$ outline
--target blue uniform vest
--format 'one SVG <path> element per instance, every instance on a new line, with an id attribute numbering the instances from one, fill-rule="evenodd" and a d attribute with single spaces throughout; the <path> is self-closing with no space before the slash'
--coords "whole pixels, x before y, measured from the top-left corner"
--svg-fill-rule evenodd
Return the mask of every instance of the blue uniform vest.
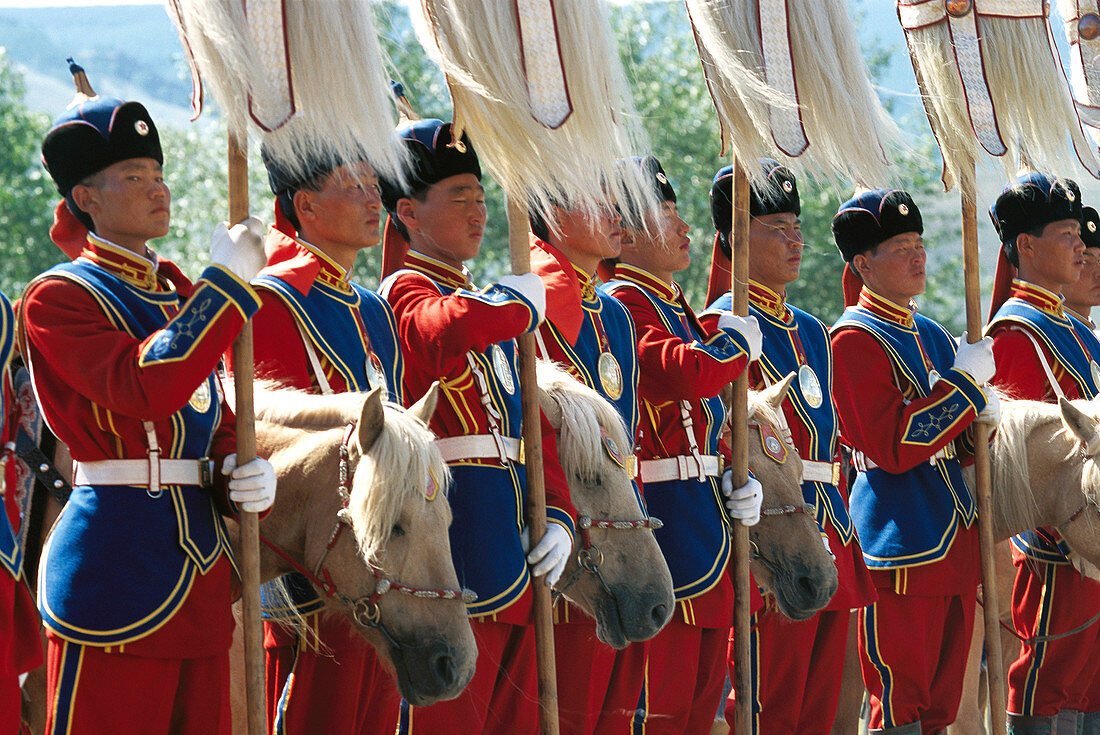
<path id="1" fill-rule="evenodd" d="M 758 365 L 770 384 L 778 382 L 792 372 L 797 373 L 801 366 L 795 346 L 795 338 L 801 346 L 805 363 L 813 369 L 819 380 L 823 401 L 816 409 L 808 403 L 797 378 L 792 384 L 786 399 L 811 437 L 808 447 L 799 447 L 800 457 L 813 461 L 831 463 L 834 459 L 838 436 L 838 418 L 831 394 L 833 370 L 832 352 L 827 327 L 817 318 L 795 307 L 786 305 L 793 319 L 789 324 L 750 303 L 750 313 L 756 317 L 762 332 L 762 352 Z M 825 482 L 807 481 L 802 483 L 803 501 L 816 507 L 816 520 L 821 528 L 831 525 L 846 546 L 854 535 L 854 526 L 844 499 L 838 487 Z M 732 311 L 732 300 L 729 293 L 724 293 L 707 311 Z"/>
<path id="2" fill-rule="evenodd" d="M 208 572 L 223 552 L 233 560 L 224 524 L 207 491 L 195 486 L 164 486 L 161 495 L 152 498 L 145 487 L 77 485 L 43 548 L 38 604 L 44 623 L 63 638 L 90 645 L 116 645 L 143 638 L 166 622 L 185 601 L 196 574 Z M 139 340 L 166 326 L 161 306 L 179 306 L 184 300 L 175 292 L 148 294 L 88 261 L 78 259 L 51 269 L 44 277 L 64 278 L 85 287 L 102 307 L 113 326 Z M 175 434 L 170 444 L 161 447 L 163 458 L 196 459 L 206 456 L 222 416 L 219 385 L 213 372 L 205 381 L 211 400 L 202 412 L 190 401 L 172 416 Z M 170 341 L 151 347 L 164 360 L 184 354 L 190 345 Z M 209 289 L 209 298 L 230 300 L 217 289 Z M 210 313 L 217 313 L 222 304 L 207 304 Z"/>
<path id="3" fill-rule="evenodd" d="M 3 502 L 0 502 L 0 566 L 8 570 L 17 580 L 20 576 L 22 565 L 23 549 L 17 534 L 10 524 Z M 13 352 L 15 334 L 13 312 L 10 302 L 4 294 L 0 292 L 0 375 L 6 367 Z M 9 418 L 8 413 L 11 407 L 6 404 L 4 391 L 0 387 L 0 422 L 6 422 Z M 7 488 L 7 492 L 14 492 L 13 488 Z M 7 461 L 15 461 L 13 457 L 9 457 Z"/>
<path id="4" fill-rule="evenodd" d="M 645 485 L 645 499 L 648 512 L 664 522 L 664 526 L 654 532 L 671 572 L 676 600 L 683 600 L 703 594 L 715 586 L 722 577 L 731 553 L 730 521 L 723 506 L 718 478 L 709 477 L 702 481 L 694 479 L 651 482 Z M 665 329 L 688 344 L 695 343 L 697 349 L 713 352 L 716 360 L 734 359 L 742 348 L 732 340 L 703 344 L 703 337 L 688 323 L 683 307 L 669 303 L 649 290 L 629 281 L 611 281 L 604 288 L 613 293 L 620 288 L 632 288 L 647 298 L 657 312 Z M 702 399 L 699 406 L 707 428 L 704 441 L 700 443 L 699 450 L 702 455 L 720 455 L 719 440 L 726 417 L 725 406 L 719 396 Z"/>
<path id="5" fill-rule="evenodd" d="M 932 462 L 924 461 L 903 473 L 894 474 L 877 467 L 858 474 L 850 493 L 851 515 L 862 545 L 866 564 L 872 568 L 899 568 L 935 562 L 945 557 L 961 523 L 968 528 L 976 517 L 975 499 L 963 480 L 959 460 L 938 458 Z M 865 331 L 877 340 L 898 372 L 906 377 L 922 398 L 930 394 L 929 371 L 922 358 L 921 347 L 942 379 L 956 388 L 946 398 L 913 417 L 903 441 L 919 444 L 931 444 L 941 434 L 939 429 L 949 426 L 971 407 L 984 407 L 984 396 L 972 380 L 953 369 L 956 345 L 953 337 L 939 324 L 919 314 L 913 314 L 914 328 L 908 328 L 881 318 L 860 307 L 849 307 L 833 326 L 832 330 L 854 327 Z M 867 406 L 867 411 L 875 411 L 877 407 Z"/>
<path id="6" fill-rule="evenodd" d="M 1100 391 L 1092 374 L 1090 362 L 1100 358 L 1100 341 L 1087 325 L 1068 314 L 1061 318 L 1052 315 L 1019 298 L 1010 298 L 1000 308 L 987 329 L 1007 323 L 1021 324 L 1046 347 L 1075 383 L 1082 398 L 1093 399 Z M 1014 547 L 1029 557 L 1048 563 L 1068 564 L 1071 551 L 1068 545 L 1057 533 L 1041 529 L 1031 529 L 1010 539 Z"/>

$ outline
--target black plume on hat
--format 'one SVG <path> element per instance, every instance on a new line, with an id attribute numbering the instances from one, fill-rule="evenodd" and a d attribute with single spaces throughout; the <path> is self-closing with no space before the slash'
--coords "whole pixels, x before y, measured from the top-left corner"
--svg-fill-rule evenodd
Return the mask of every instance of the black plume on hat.
<path id="1" fill-rule="evenodd" d="M 1100 214 L 1092 207 L 1087 206 L 1082 208 L 1081 222 L 1081 231 L 1080 236 L 1086 248 L 1100 248 Z"/>
<path id="2" fill-rule="evenodd" d="M 835 241 L 845 261 L 850 262 L 855 255 L 862 253 L 899 234 L 912 233 L 923 234 L 923 223 L 920 211 L 912 198 L 907 192 L 899 190 L 878 189 L 860 194 L 841 205 L 832 222 L 832 230 Z"/>
<path id="3" fill-rule="evenodd" d="M 772 159 L 759 159 L 763 180 L 750 186 L 749 211 L 751 218 L 789 212 L 799 216 L 801 212 L 800 200 L 794 175 L 787 167 Z M 726 166 L 715 174 L 710 192 L 711 209 L 714 225 L 724 245 L 728 248 L 728 235 L 732 226 L 732 190 L 733 166 Z"/>
<path id="4" fill-rule="evenodd" d="M 451 124 L 437 119 L 424 119 L 403 123 L 396 128 L 395 135 L 408 152 L 410 165 L 406 172 L 407 185 L 384 177 L 380 179 L 383 205 L 389 213 L 393 213 L 399 200 L 451 176 L 468 173 L 474 174 L 480 181 L 481 169 L 477 155 L 465 133 L 459 142 L 453 141 Z"/>
<path id="5" fill-rule="evenodd" d="M 152 158 L 163 166 L 163 155 L 157 130 L 146 108 L 140 103 L 109 96 L 96 96 L 74 105 L 54 121 L 42 144 L 42 160 L 62 197 L 68 197 L 72 189 L 84 179 L 120 161 L 136 158 Z"/>
<path id="6" fill-rule="evenodd" d="M 639 182 L 643 188 L 649 189 L 657 202 L 677 202 L 677 197 L 674 189 L 669 181 L 659 160 L 651 154 L 643 157 L 635 156 L 624 160 L 623 164 L 628 168 L 627 175 L 633 173 L 639 177 Z M 629 227 L 638 229 L 644 226 L 644 215 L 645 203 L 636 201 L 630 195 L 628 186 L 626 197 L 620 208 L 625 224 Z M 633 168 L 633 172 L 628 169 Z"/>
<path id="7" fill-rule="evenodd" d="M 1018 178 L 1016 182 L 1005 188 L 990 209 L 990 216 L 1010 260 L 1014 260 L 1016 240 L 1021 233 L 1033 231 L 1053 222 L 1066 219 L 1081 220 L 1082 211 L 1079 186 L 1073 180 L 1036 173 L 1028 173 Z"/>

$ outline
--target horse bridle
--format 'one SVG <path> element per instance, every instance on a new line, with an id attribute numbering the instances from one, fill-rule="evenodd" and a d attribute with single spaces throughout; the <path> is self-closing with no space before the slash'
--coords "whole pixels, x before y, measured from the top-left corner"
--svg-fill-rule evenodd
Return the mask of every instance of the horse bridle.
<path id="1" fill-rule="evenodd" d="M 577 527 L 581 537 L 581 546 L 577 554 L 578 568 L 567 578 L 554 587 L 552 597 L 555 602 L 571 587 L 577 582 L 583 573 L 589 573 L 596 576 L 603 588 L 610 593 L 610 588 L 600 569 L 604 559 L 602 551 L 591 541 L 591 528 L 607 530 L 624 530 L 647 529 L 656 530 L 663 527 L 663 522 L 658 518 L 650 516 L 644 519 L 630 520 L 595 520 L 586 515 L 577 518 Z"/>
<path id="2" fill-rule="evenodd" d="M 804 513 L 816 519 L 816 509 L 811 504 L 803 503 L 795 505 L 784 505 L 761 509 L 760 514 L 761 518 L 786 516 Z M 774 575 L 778 573 L 778 564 L 761 552 L 757 543 L 750 538 L 749 543 L 749 562 L 758 561 Z M 766 450 L 765 455 L 775 464 L 784 465 L 789 454 L 783 453 L 782 458 L 778 458 Z M 764 431 L 760 423 L 748 423 L 748 429 L 756 428 L 761 433 L 763 438 Z"/>
<path id="3" fill-rule="evenodd" d="M 327 597 L 334 597 L 347 607 L 356 621 L 361 625 L 378 629 L 392 646 L 398 649 L 404 647 L 393 636 L 382 621 L 380 602 L 382 596 L 391 591 L 399 592 L 416 598 L 435 600 L 460 600 L 467 605 L 473 603 L 477 596 L 471 589 L 429 589 L 412 587 L 390 580 L 371 560 L 365 560 L 376 581 L 374 591 L 369 595 L 353 598 L 339 591 L 324 563 L 345 528 L 350 528 L 351 524 L 347 510 L 350 502 L 351 487 L 354 474 L 350 462 L 349 444 L 357 429 L 358 421 L 352 421 L 346 426 L 339 450 L 339 481 L 338 490 L 343 506 L 337 513 L 337 518 L 325 549 L 312 572 L 292 558 L 275 544 L 262 536 L 260 540 L 291 566 L 324 592 Z"/>

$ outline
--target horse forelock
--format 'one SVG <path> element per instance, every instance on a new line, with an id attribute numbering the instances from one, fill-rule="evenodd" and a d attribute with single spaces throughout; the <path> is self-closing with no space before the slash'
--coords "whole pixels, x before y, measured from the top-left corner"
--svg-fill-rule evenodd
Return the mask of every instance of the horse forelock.
<path id="1" fill-rule="evenodd" d="M 558 452 L 563 471 L 569 476 L 591 478 L 597 475 L 608 460 L 601 437 L 601 427 L 623 454 L 628 456 L 633 450 L 633 441 L 629 438 L 625 422 L 615 407 L 598 393 L 579 381 L 563 369 L 548 361 L 540 361 L 537 366 L 538 383 L 540 388 L 550 395 L 558 404 L 561 410 L 562 419 L 558 442 Z"/>
<path id="2" fill-rule="evenodd" d="M 449 471 L 434 443 L 435 435 L 417 419 L 395 404 L 385 403 L 385 421 L 382 430 L 356 467 L 348 509 L 349 519 L 364 558 L 374 561 L 391 536 L 392 530 L 406 510 L 424 511 L 428 502 L 429 482 L 435 482 L 438 497 L 445 499 L 451 478 Z"/>

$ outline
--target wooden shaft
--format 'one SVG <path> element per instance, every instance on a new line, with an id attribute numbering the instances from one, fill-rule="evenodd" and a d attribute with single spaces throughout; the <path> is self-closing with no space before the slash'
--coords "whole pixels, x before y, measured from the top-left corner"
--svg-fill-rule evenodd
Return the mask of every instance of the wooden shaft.
<path id="1" fill-rule="evenodd" d="M 240 515 L 240 556 L 238 563 L 242 580 L 242 608 L 248 724 L 248 735 L 263 735 L 267 733 L 264 660 L 260 597 L 259 536 L 259 514 L 242 511 Z M 233 345 L 237 461 L 239 466 L 256 459 L 253 390 L 253 354 L 252 325 L 250 321 L 245 324 Z M 236 224 L 249 216 L 247 142 L 243 134 L 230 132 L 228 146 L 229 221 Z"/>
<path id="2" fill-rule="evenodd" d="M 546 501 L 542 451 L 541 418 L 535 369 L 536 345 L 534 333 L 527 333 L 517 338 L 518 364 L 522 406 L 522 430 L 526 471 L 527 493 L 526 513 L 531 549 L 542 539 L 546 523 Z M 546 735 L 558 735 L 560 730 L 556 681 L 556 668 L 551 597 L 551 589 L 540 579 L 533 583 L 538 684 L 539 690 L 540 732 Z M 530 257 L 527 210 L 522 198 L 509 196 L 507 203 L 510 254 L 513 274 L 520 275 L 530 272 Z"/>
<path id="3" fill-rule="evenodd" d="M 739 733 L 752 733 L 752 700 L 750 628 L 750 584 L 749 529 L 738 521 L 733 521 L 733 580 L 735 595 L 733 628 L 734 632 L 734 674 L 732 684 L 736 693 L 735 716 L 735 731 Z M 734 313 L 741 316 L 749 314 L 748 285 L 749 182 L 734 156 L 733 165 L 733 218 L 731 236 L 731 291 Z M 748 482 L 748 412 L 747 408 L 748 372 L 747 367 L 733 384 L 731 415 L 732 484 L 736 488 Z"/>
<path id="4" fill-rule="evenodd" d="M 991 475 L 989 449 L 990 426 L 983 423 L 974 423 L 974 435 L 977 512 L 980 544 L 984 628 L 987 664 L 988 699 L 992 725 L 992 735 L 1006 735 L 1006 695 L 1000 635 L 997 584 L 994 561 L 995 540 L 993 535 L 991 512 Z M 962 167 L 960 178 L 966 319 L 969 342 L 976 342 L 982 337 L 983 323 L 980 308 L 980 289 L 974 167 L 972 163 Z"/>

